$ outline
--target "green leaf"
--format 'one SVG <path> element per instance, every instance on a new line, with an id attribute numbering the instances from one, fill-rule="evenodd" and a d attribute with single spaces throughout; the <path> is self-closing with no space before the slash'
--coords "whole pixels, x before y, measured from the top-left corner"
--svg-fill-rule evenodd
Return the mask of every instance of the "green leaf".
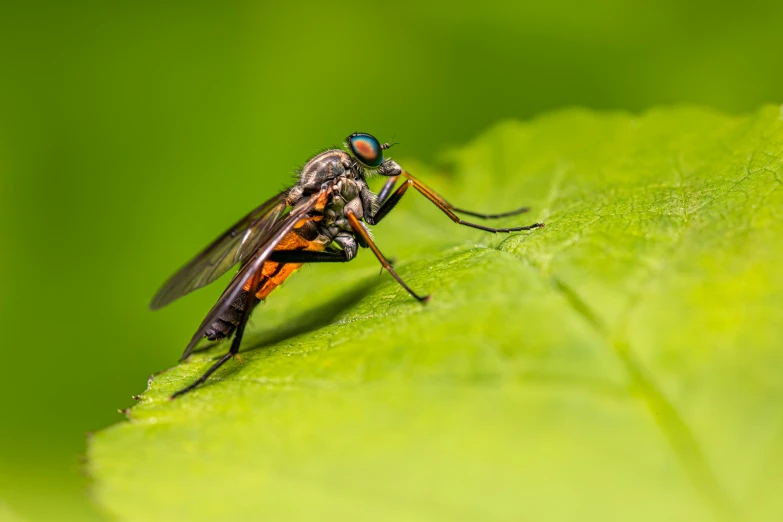
<path id="1" fill-rule="evenodd" d="M 257 310 L 240 363 L 231 361 L 198 390 L 174 402 L 165 398 L 200 375 L 227 346 L 200 355 L 156 377 L 126 421 L 95 434 L 88 449 L 96 501 L 122 521 L 294 520 L 683 520 L 783 520 L 783 349 L 783 124 L 778 107 L 768 107 L 748 117 L 730 117 L 697 108 L 658 109 L 640 116 L 572 110 L 542 117 L 530 123 L 505 122 L 444 159 L 447 169 L 409 168 L 455 204 L 488 212 L 531 204 L 531 215 L 500 220 L 504 225 L 545 221 L 546 228 L 518 234 L 495 236 L 457 227 L 419 195 L 407 195 L 396 212 L 374 230 L 379 246 L 397 261 L 400 274 L 415 290 L 434 295 L 426 307 L 413 300 L 363 251 L 356 265 L 306 267 Z"/>

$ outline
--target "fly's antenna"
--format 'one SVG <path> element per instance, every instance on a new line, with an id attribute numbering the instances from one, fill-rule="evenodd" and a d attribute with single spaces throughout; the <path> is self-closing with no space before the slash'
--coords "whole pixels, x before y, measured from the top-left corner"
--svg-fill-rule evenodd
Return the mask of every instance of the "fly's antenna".
<path id="1" fill-rule="evenodd" d="M 395 133 L 392 138 L 392 143 L 385 143 L 381 145 L 381 149 L 384 150 L 385 150 L 389 149 L 395 145 L 399 144 L 398 142 L 394 142 L 394 138 L 396 135 Z"/>

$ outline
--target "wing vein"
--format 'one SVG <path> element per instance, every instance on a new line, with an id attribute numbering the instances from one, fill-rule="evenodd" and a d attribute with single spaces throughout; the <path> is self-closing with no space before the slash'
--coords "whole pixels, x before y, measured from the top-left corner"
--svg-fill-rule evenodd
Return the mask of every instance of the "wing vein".
<path id="1" fill-rule="evenodd" d="M 182 359 L 186 358 L 204 335 L 209 326 L 222 315 L 226 310 L 232 306 L 241 292 L 245 284 L 256 272 L 262 268 L 264 263 L 270 256 L 277 246 L 295 227 L 299 220 L 313 209 L 323 194 L 332 188 L 330 187 L 322 190 L 318 193 L 312 195 L 306 202 L 298 204 L 291 212 L 277 222 L 265 237 L 263 241 L 257 248 L 252 256 L 242 266 L 218 300 L 202 322 L 183 352 Z"/>
<path id="2" fill-rule="evenodd" d="M 213 282 L 242 260 L 248 258 L 265 239 L 283 214 L 286 207 L 285 198 L 287 191 L 283 191 L 259 206 L 241 219 L 197 255 L 163 284 L 150 303 L 150 309 L 158 309 L 193 291 Z"/>

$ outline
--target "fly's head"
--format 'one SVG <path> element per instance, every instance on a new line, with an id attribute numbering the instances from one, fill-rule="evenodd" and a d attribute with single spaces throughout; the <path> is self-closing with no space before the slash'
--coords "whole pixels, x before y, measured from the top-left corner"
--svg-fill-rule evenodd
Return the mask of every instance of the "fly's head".
<path id="1" fill-rule="evenodd" d="M 346 140 L 346 146 L 354 156 L 358 173 L 362 174 L 366 168 L 372 173 L 376 172 L 385 176 L 393 176 L 397 175 L 401 172 L 401 168 L 393 161 L 389 159 L 384 159 L 383 151 L 388 149 L 395 144 L 386 143 L 381 144 L 378 139 L 371 135 L 366 133 L 353 133 Z"/>

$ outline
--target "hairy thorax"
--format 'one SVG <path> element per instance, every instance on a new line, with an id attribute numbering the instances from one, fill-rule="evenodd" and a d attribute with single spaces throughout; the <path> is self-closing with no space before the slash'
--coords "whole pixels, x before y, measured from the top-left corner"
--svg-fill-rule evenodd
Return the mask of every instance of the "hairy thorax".
<path id="1" fill-rule="evenodd" d="M 322 152 L 311 159 L 302 169 L 299 178 L 299 183 L 289 191 L 287 201 L 288 205 L 293 205 L 302 197 L 319 191 L 323 183 L 343 176 L 354 177 L 354 163 L 351 157 L 343 151 L 334 149 Z"/>
<path id="2" fill-rule="evenodd" d="M 353 211 L 360 219 L 363 214 L 362 203 L 360 197 L 362 187 L 366 187 L 364 180 L 356 180 L 346 176 L 337 179 L 335 187 L 329 202 L 323 211 L 323 218 L 320 223 L 320 228 L 328 237 L 333 238 L 341 232 L 351 232 L 351 227 L 346 216 L 347 210 Z"/>

